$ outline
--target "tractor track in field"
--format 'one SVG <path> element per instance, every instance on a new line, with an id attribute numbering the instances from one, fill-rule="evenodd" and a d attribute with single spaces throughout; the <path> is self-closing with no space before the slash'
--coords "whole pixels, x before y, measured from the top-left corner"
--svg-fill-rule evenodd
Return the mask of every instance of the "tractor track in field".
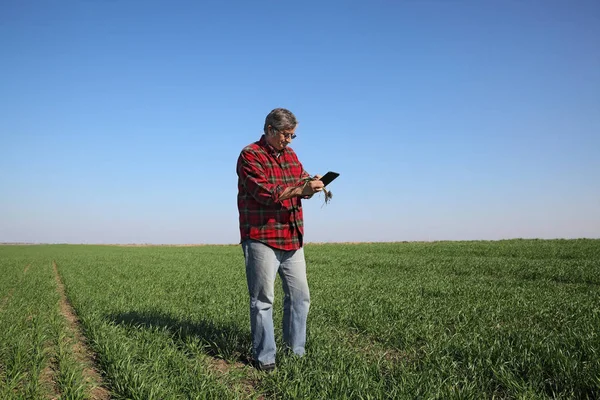
<path id="1" fill-rule="evenodd" d="M 103 380 L 101 375 L 95 366 L 95 355 L 88 347 L 84 336 L 81 330 L 80 324 L 74 310 L 66 297 L 64 285 L 58 273 L 57 265 L 54 260 L 52 264 L 55 277 L 60 298 L 60 312 L 66 322 L 68 330 L 72 335 L 76 342 L 70 344 L 76 360 L 84 366 L 83 373 L 83 378 L 88 384 L 90 388 L 85 397 L 96 400 L 105 400 L 110 399 L 110 393 L 104 386 Z"/>

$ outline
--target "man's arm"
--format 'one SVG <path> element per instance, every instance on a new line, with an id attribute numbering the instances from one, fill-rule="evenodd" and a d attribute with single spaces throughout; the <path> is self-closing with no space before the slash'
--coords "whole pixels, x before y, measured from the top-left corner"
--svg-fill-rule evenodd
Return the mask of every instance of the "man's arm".
<path id="1" fill-rule="evenodd" d="M 266 176 L 264 169 L 258 159 L 256 154 L 251 151 L 243 150 L 238 160 L 237 171 L 242 183 L 257 202 L 267 205 L 272 205 L 297 196 L 310 196 L 316 192 L 322 190 L 323 185 L 321 181 L 309 181 L 301 180 L 295 186 L 286 187 L 269 183 Z"/>
<path id="2" fill-rule="evenodd" d="M 285 200 L 289 199 L 293 197 L 311 197 L 315 193 L 323 190 L 323 184 L 317 177 L 316 180 L 309 181 L 305 182 L 303 186 L 299 187 L 289 187 L 285 189 L 282 193 L 280 197 L 281 200 Z"/>

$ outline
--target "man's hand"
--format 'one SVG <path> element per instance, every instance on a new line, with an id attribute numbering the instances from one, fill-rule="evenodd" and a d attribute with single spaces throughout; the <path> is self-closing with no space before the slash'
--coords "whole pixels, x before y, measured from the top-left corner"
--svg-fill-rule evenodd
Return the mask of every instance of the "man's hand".
<path id="1" fill-rule="evenodd" d="M 299 187 L 289 187 L 284 190 L 280 197 L 280 201 L 284 201 L 293 197 L 299 196 L 305 199 L 311 198 L 314 194 L 323 190 L 324 186 L 323 182 L 320 181 L 321 175 L 317 175 L 310 180 L 306 182 L 303 186 Z"/>
<path id="2" fill-rule="evenodd" d="M 316 175 L 312 180 L 307 182 L 303 187 L 302 192 L 302 196 L 311 196 L 318 192 L 323 190 L 324 186 L 323 182 L 321 181 L 320 180 L 321 176 L 320 175 Z"/>
<path id="3" fill-rule="evenodd" d="M 310 179 L 314 180 L 319 180 L 323 177 L 320 175 L 316 175 Z M 314 196 L 314 192 L 313 194 L 305 196 L 302 196 L 303 199 L 310 199 Z"/>

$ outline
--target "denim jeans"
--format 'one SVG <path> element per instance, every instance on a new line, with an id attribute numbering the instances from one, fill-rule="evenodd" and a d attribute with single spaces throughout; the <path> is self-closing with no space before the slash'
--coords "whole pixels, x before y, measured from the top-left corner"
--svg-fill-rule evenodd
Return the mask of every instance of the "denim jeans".
<path id="1" fill-rule="evenodd" d="M 254 360 L 263 365 L 275 362 L 276 347 L 274 335 L 273 313 L 274 285 L 277 272 L 281 277 L 284 294 L 283 307 L 283 338 L 285 345 L 300 357 L 305 353 L 306 331 L 306 322 L 310 304 L 310 298 L 306 272 L 306 266 L 303 249 L 288 251 L 275 249 L 255 240 L 246 240 L 242 242 L 245 259 L 247 281 L 250 299 L 250 317 Z"/>

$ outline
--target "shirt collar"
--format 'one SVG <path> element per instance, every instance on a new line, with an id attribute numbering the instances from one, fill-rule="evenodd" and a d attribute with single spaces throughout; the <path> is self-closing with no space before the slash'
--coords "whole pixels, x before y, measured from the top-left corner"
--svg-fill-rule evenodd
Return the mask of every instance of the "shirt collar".
<path id="1" fill-rule="evenodd" d="M 280 151 L 276 149 L 267 142 L 266 137 L 263 133 L 259 142 L 259 143 L 267 152 L 275 157 L 278 157 L 282 155 L 286 150 L 286 148 Z"/>

